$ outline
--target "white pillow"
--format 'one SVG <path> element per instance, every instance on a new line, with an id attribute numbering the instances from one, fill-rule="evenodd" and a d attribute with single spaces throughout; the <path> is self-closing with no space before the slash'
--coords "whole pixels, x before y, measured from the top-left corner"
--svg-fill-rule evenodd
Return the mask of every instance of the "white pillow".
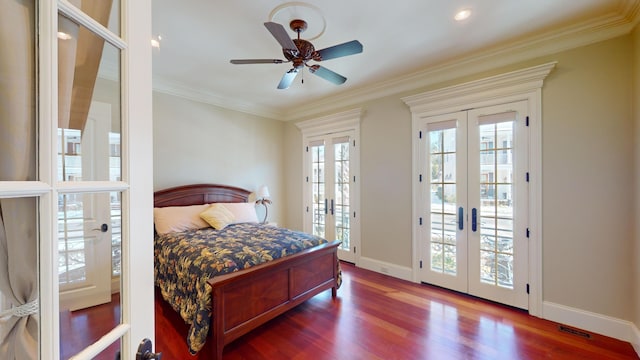
<path id="1" fill-rule="evenodd" d="M 257 214 L 256 215 L 255 204 L 252 202 L 248 202 L 246 203 L 220 203 L 226 208 L 233 214 L 234 219 L 233 223 L 258 223 Z"/>
<path id="2" fill-rule="evenodd" d="M 165 234 L 171 232 L 179 232 L 189 230 L 194 230 L 209 227 L 209 224 L 200 217 L 200 213 L 210 207 L 210 204 L 202 204 L 204 205 L 181 206 L 154 208 L 154 221 L 157 234 Z"/>

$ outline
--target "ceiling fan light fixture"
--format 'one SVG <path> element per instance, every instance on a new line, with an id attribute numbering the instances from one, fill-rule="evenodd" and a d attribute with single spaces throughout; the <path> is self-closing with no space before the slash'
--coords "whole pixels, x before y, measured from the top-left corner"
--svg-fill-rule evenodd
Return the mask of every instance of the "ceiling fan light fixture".
<path id="1" fill-rule="evenodd" d="M 471 13 L 471 10 L 469 9 L 465 9 L 460 11 L 455 14 L 454 19 L 457 21 L 462 21 L 470 17 Z"/>

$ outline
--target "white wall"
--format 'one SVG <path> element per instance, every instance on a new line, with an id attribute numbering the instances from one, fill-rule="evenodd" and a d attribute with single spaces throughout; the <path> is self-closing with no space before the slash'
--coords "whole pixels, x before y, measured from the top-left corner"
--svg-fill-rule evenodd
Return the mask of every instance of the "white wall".
<path id="1" fill-rule="evenodd" d="M 632 93 L 632 43 L 629 35 L 590 46 L 564 52 L 552 57 L 558 61 L 557 69 L 551 73 L 543 89 L 543 252 L 544 300 L 622 319 L 632 319 L 632 272 L 628 271 L 634 262 L 632 255 L 634 227 L 633 142 Z"/>
<path id="2" fill-rule="evenodd" d="M 154 127 L 154 191 L 174 186 L 197 183 L 212 183 L 242 187 L 248 190 L 256 191 L 261 184 L 267 184 L 274 204 L 269 207 L 269 221 L 280 222 L 283 218 L 283 207 L 286 202 L 286 195 L 283 188 L 283 122 L 241 113 L 194 101 L 161 93 L 154 92 L 153 103 Z M 263 207 L 257 207 L 259 217 L 263 216 Z"/>
<path id="3" fill-rule="evenodd" d="M 361 206 L 361 256 L 368 258 L 383 260 L 392 264 L 411 266 L 412 258 L 412 186 L 411 177 L 412 171 L 411 114 L 409 108 L 395 96 L 368 103 L 362 119 L 360 140 L 361 146 L 360 162 Z"/>
<path id="4" fill-rule="evenodd" d="M 285 219 L 284 222 L 288 228 L 303 231 L 303 218 L 304 210 L 302 198 L 302 194 L 303 190 L 302 186 L 303 174 L 301 168 L 303 160 L 303 143 L 301 134 L 298 128 L 292 123 L 284 123 L 284 146 L 285 150 L 284 157 L 285 169 L 283 173 L 283 178 L 287 195 L 287 201 L 284 212 Z M 300 171 L 291 171 L 288 169 L 295 169 Z"/>

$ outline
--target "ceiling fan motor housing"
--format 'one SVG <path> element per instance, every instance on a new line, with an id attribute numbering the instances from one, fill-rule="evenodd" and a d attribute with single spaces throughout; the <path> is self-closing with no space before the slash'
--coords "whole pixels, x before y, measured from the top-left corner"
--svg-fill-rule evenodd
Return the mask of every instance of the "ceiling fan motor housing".
<path id="1" fill-rule="evenodd" d="M 314 46 L 308 41 L 300 39 L 292 39 L 298 50 L 283 49 L 283 54 L 287 60 L 292 61 L 295 67 L 297 62 L 301 63 L 301 66 L 307 61 L 312 59 L 315 52 Z"/>

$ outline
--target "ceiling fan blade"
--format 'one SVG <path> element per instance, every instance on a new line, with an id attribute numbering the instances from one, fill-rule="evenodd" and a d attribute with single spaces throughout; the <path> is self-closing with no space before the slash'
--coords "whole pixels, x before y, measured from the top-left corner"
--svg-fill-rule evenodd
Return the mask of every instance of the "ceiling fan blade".
<path id="1" fill-rule="evenodd" d="M 265 64 L 270 63 L 279 64 L 287 61 L 285 61 L 280 59 L 233 59 L 235 60 L 230 60 L 230 63 L 235 64 Z"/>
<path id="2" fill-rule="evenodd" d="M 276 39 L 283 49 L 297 50 L 296 46 L 285 29 L 281 24 L 273 22 L 265 22 L 264 25 L 270 32 L 275 39 Z"/>
<path id="3" fill-rule="evenodd" d="M 316 75 L 337 85 L 343 84 L 347 79 L 347 78 L 333 71 L 319 65 L 314 65 L 308 68 L 311 73 Z"/>
<path id="4" fill-rule="evenodd" d="M 291 68 L 288 72 L 285 73 L 280 82 L 277 88 L 280 89 L 288 89 L 296 77 L 298 72 L 299 71 L 295 68 Z"/>
<path id="5" fill-rule="evenodd" d="M 335 58 L 340 57 L 361 53 L 363 50 L 363 46 L 357 39 L 352 41 L 330 47 L 323 49 L 317 51 L 317 56 L 314 56 L 314 60 L 319 61 L 327 60 Z"/>

